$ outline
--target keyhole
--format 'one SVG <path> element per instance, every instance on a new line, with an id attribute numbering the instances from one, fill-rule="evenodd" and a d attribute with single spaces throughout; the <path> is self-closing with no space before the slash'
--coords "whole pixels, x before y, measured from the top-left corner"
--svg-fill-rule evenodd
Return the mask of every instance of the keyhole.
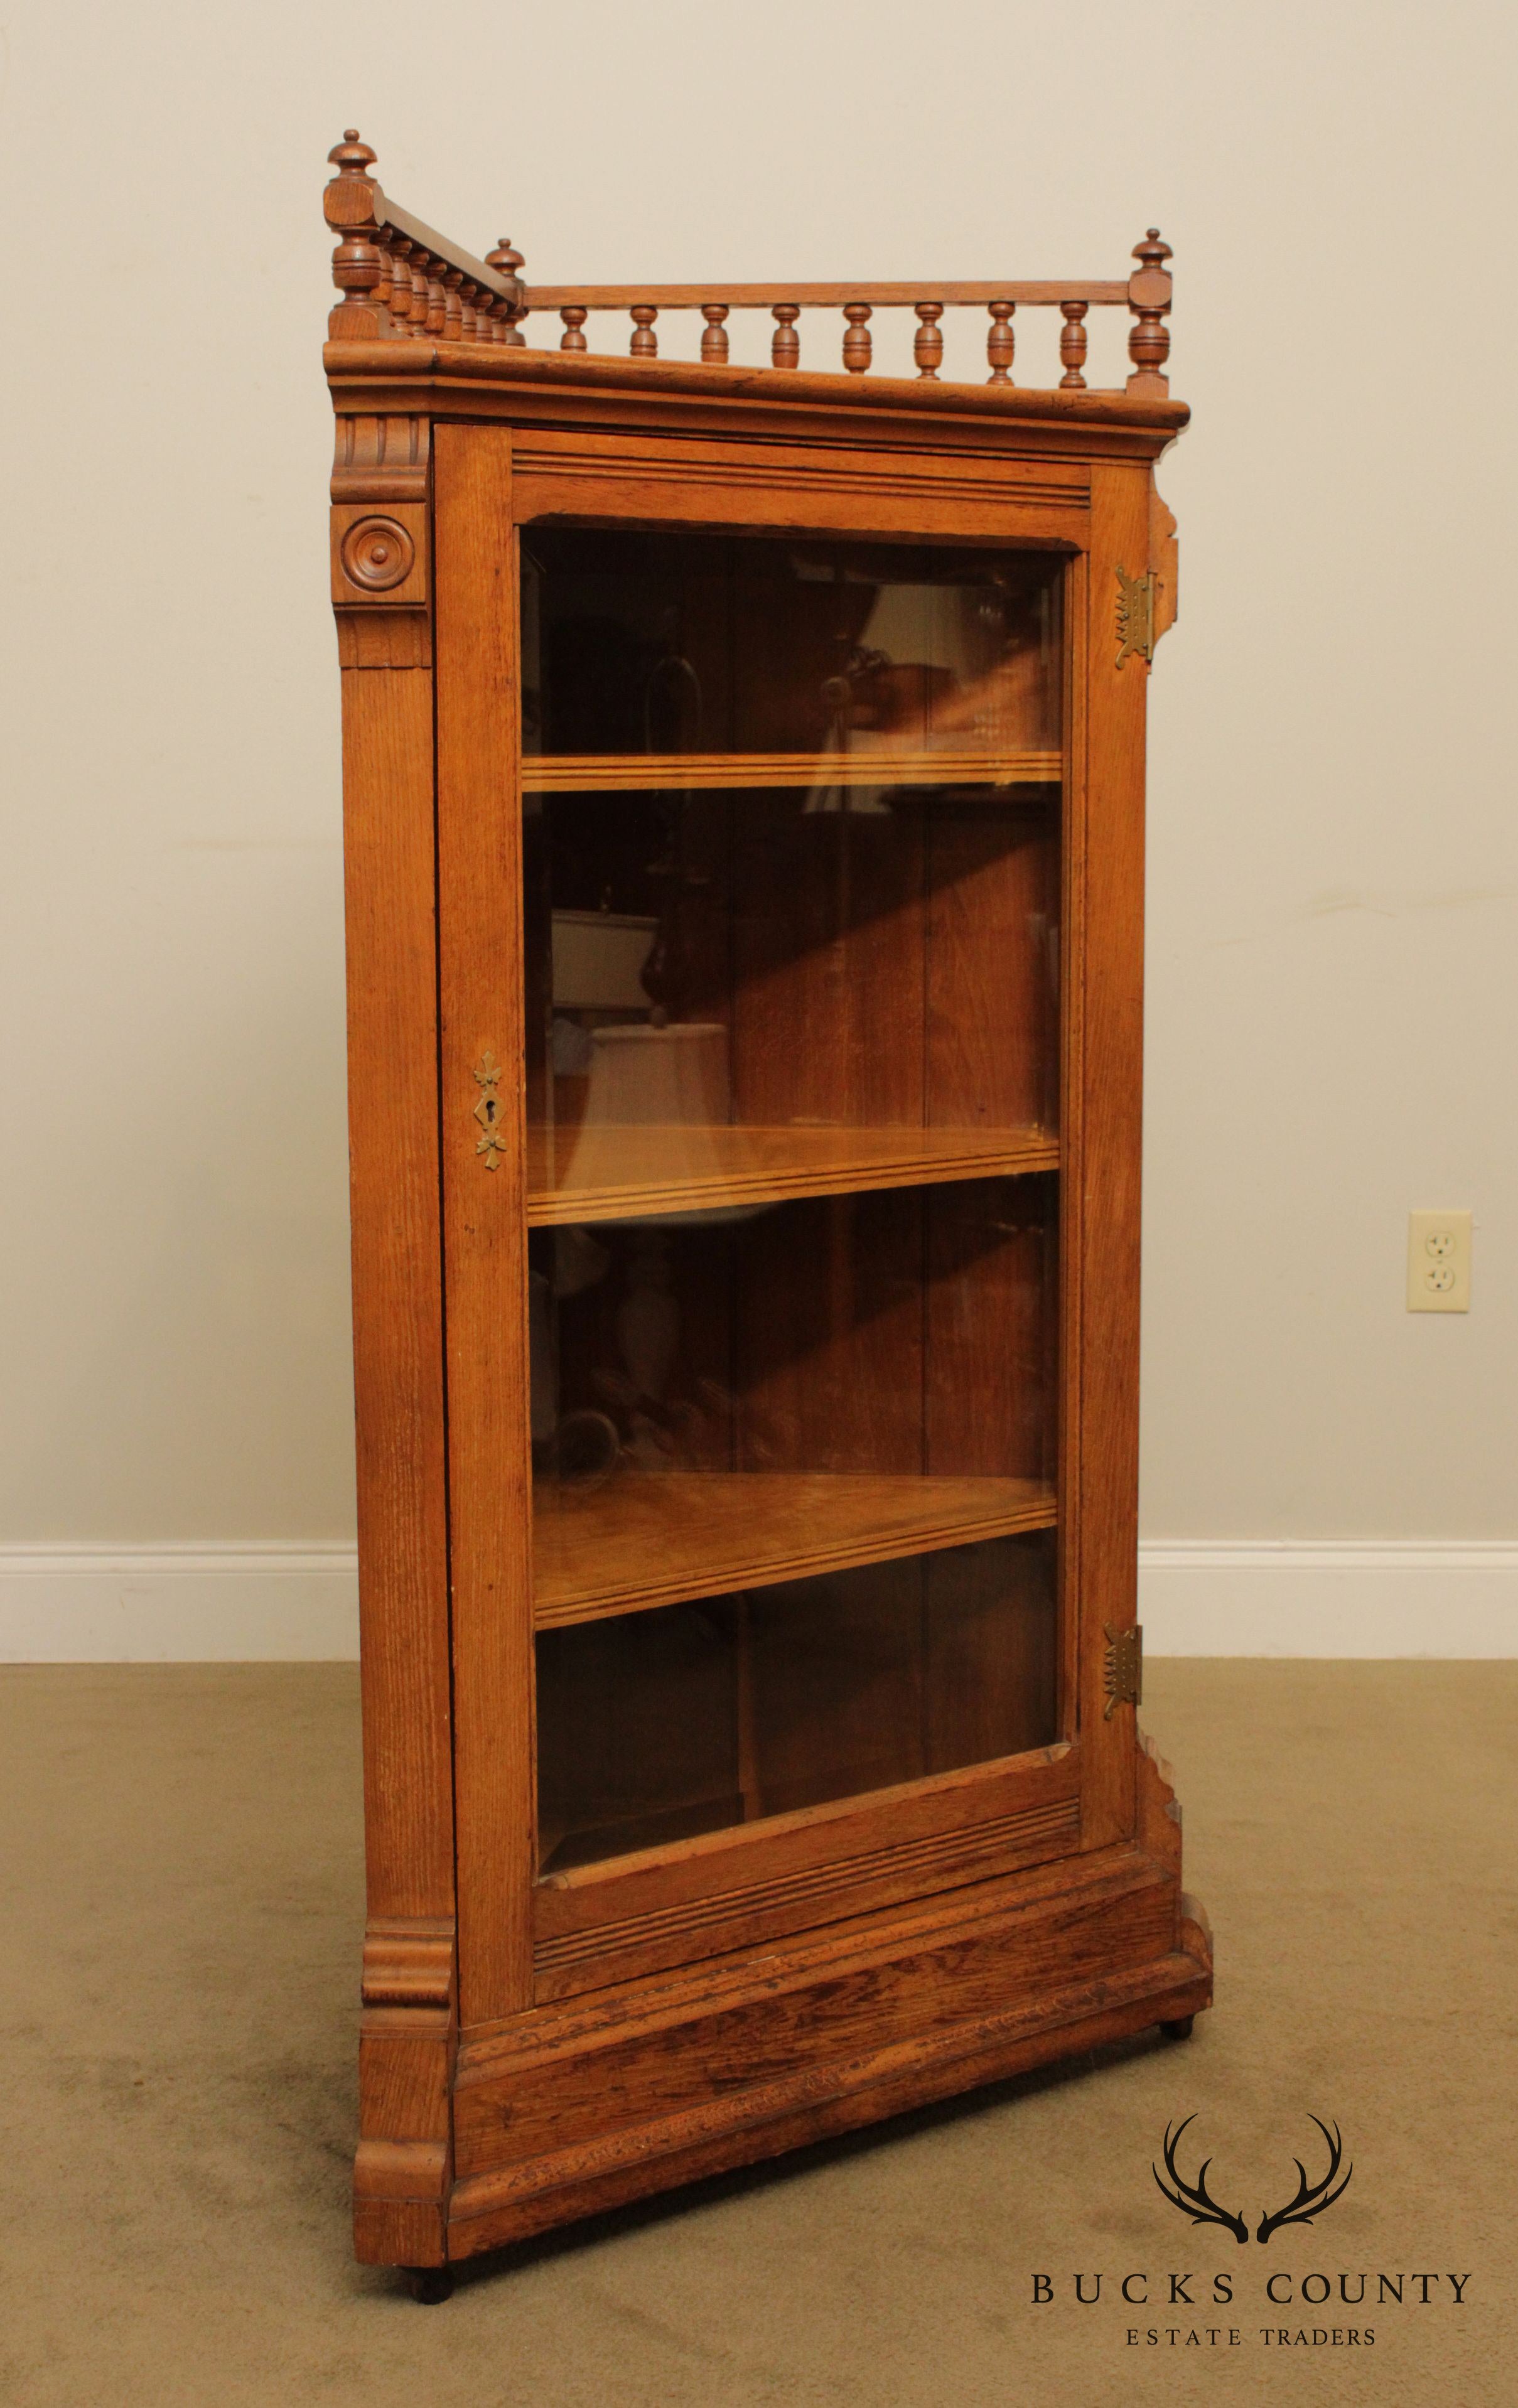
<path id="1" fill-rule="evenodd" d="M 496 1107 L 496 1102 L 494 1098 L 491 1097 L 486 1099 L 485 1106 L 485 1115 L 487 1124 L 493 1122 L 495 1114 Z"/>

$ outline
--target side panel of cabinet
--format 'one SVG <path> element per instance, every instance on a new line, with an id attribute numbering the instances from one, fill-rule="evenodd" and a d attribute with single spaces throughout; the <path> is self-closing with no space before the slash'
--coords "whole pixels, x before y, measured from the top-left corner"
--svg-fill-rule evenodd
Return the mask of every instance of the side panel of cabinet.
<path id="1" fill-rule="evenodd" d="M 439 1211 L 437 1150 L 432 676 L 421 667 L 344 669 L 343 715 L 351 1186 L 368 1903 L 371 1915 L 438 1917 L 453 1910 Z"/>
<path id="2" fill-rule="evenodd" d="M 517 569 L 511 514 L 511 434 L 503 428 L 441 427 L 436 441 L 437 710 L 440 1000 L 439 1054 L 453 1615 L 460 2011 L 465 2027 L 524 2009 L 532 1997 L 533 1710 L 527 1381 L 521 836 L 518 781 Z"/>
<path id="3" fill-rule="evenodd" d="M 433 704 L 422 561 L 404 617 L 380 608 L 349 579 L 335 544 L 334 588 L 342 659 L 351 1183 L 367 1896 L 360 2054 L 360 2138 L 354 2171 L 355 2243 L 361 2257 L 381 2262 L 437 2262 L 451 2168 L 449 2092 L 453 2057 L 453 1845 L 437 1120 Z"/>
<path id="4" fill-rule="evenodd" d="M 1079 1599 L 1079 1710 L 1083 1773 L 1083 1844 L 1098 1846 L 1133 1834 L 1136 1810 L 1134 1714 L 1126 1705 L 1108 1716 L 1105 1674 L 1107 1630 L 1130 1627 L 1136 1615 L 1144 849 L 1144 748 L 1147 666 L 1136 653 L 1118 666 L 1119 569 L 1137 579 L 1148 566 L 1150 470 L 1138 465 L 1094 468 L 1091 548 L 1086 569 L 1084 826 L 1080 845 L 1081 945 L 1074 1103 L 1079 1132 L 1074 1276 L 1078 1299 L 1071 1364 L 1081 1447 L 1073 1591 Z"/>

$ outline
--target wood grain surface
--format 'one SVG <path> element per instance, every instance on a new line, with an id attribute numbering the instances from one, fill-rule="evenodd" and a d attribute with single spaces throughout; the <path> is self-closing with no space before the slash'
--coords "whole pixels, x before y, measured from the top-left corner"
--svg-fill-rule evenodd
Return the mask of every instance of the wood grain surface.
<path id="1" fill-rule="evenodd" d="M 1211 1998 L 1206 1918 L 1181 1893 L 1174 1792 L 1103 1686 L 1106 1635 L 1135 1613 L 1145 660 L 1117 657 L 1117 579 L 1156 573 L 1156 629 L 1174 617 L 1174 533 L 1151 472 L 1188 413 L 1165 390 L 1168 249 L 1151 236 L 1127 284 L 768 288 L 779 366 L 727 366 L 725 317 L 745 288 L 563 288 L 568 337 L 598 305 L 637 308 L 638 357 L 523 346 L 520 258 L 504 241 L 487 266 L 384 204 L 356 136 L 334 155 L 339 305 L 325 358 L 338 419 L 334 587 L 342 639 L 360 1521 L 369 1887 L 356 2234 L 367 2259 L 432 2264 L 1197 2010 Z M 1064 585 L 1061 711 L 995 754 L 967 741 L 788 752 L 767 721 L 740 753 L 567 750 L 521 762 L 517 527 L 542 518 L 1037 549 Z M 590 1125 L 539 1063 L 527 1129 L 522 806 L 635 814 L 651 783 L 693 821 L 690 891 L 728 898 L 730 920 L 663 932 L 694 998 L 728 1040 L 733 1119 L 627 1132 Z M 729 1753 L 736 1820 L 537 1879 L 533 1647 L 601 1647 L 616 1618 L 696 1598 L 738 1635 Z M 709 1404 L 687 1463 L 580 1488 L 529 1476 L 528 1223 L 596 1227 L 617 1278 L 564 1319 L 563 1382 L 616 1383 L 618 1313 L 683 1265 L 680 1379 Z M 928 789 L 904 838 L 789 828 L 798 787 Z M 994 384 L 945 384 L 935 309 L 960 300 L 990 308 Z M 1126 394 L 1084 388 L 1085 309 L 1123 299 L 1137 317 Z M 1010 383 L 1019 306 L 1061 308 L 1065 388 L 1032 394 Z M 918 310 L 917 381 L 866 374 L 870 310 L 898 299 Z M 815 301 L 849 311 L 852 376 L 795 366 L 795 312 Z M 659 309 L 700 308 L 710 350 L 699 366 L 656 357 Z M 733 1243 L 694 1240 L 669 1214 L 730 1211 Z M 788 1583 L 828 1646 L 782 1643 Z M 826 1750 L 864 1784 L 861 1795 L 819 1794 Z M 548 965 L 534 963 L 534 1025 L 555 1010 Z M 642 1424 L 676 1427 L 661 1398 L 633 1392 Z M 699 1738 L 674 1720 L 660 1779 Z M 637 1255 L 617 1219 L 666 1225 Z"/>
<path id="2" fill-rule="evenodd" d="M 533 1774 L 523 1106 L 521 820 L 517 778 L 516 561 L 511 515 L 509 434 L 443 426 L 436 437 L 437 846 L 442 1158 L 448 1300 L 448 1363 L 461 2002 L 465 2024 L 530 2002 Z M 487 1054 L 503 1067 L 498 1094 L 506 1147 L 494 1168 L 479 1153 L 480 1068 Z"/>
<path id="3" fill-rule="evenodd" d="M 535 1619 L 540 1628 L 656 1606 L 675 1598 L 703 1597 L 1053 1525 L 1057 1511 L 1053 1486 L 1022 1479 L 909 1477 L 892 1473 L 671 1472 L 624 1475 L 594 1491 L 539 1483 L 534 1500 Z"/>
<path id="4" fill-rule="evenodd" d="M 831 788 L 1031 784 L 1056 785 L 1062 774 L 1063 755 L 1046 749 L 1021 752 L 945 747 L 916 751 L 855 741 L 847 750 L 818 752 L 528 755 L 522 764 L 522 786 L 524 793 L 753 788 Z"/>
<path id="5" fill-rule="evenodd" d="M 527 1219 L 532 1226 L 581 1223 L 671 1211 L 695 1211 L 835 1193 L 855 1193 L 1054 1169 L 1061 1158 L 1058 1139 L 1038 1127 L 861 1128 L 730 1125 L 593 1125 L 553 1129 L 529 1125 L 526 1134 L 528 1173 Z"/>

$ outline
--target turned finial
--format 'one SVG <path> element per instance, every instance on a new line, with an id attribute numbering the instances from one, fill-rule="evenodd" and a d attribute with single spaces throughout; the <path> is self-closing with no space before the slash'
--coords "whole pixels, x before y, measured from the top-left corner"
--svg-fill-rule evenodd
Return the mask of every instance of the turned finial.
<path id="1" fill-rule="evenodd" d="M 382 229 L 376 207 L 380 190 L 366 171 L 377 159 L 374 150 L 360 139 L 356 129 L 348 129 L 341 143 L 334 146 L 327 158 L 339 171 L 323 191 L 323 212 L 329 226 L 341 237 L 333 256 L 332 275 L 340 297 L 328 321 L 332 339 L 364 339 L 392 332 L 390 313 L 375 291 L 384 282 L 388 293 L 385 260 L 374 238 Z"/>
<path id="2" fill-rule="evenodd" d="M 1169 331 L 1162 322 L 1171 308 L 1172 280 L 1165 265 L 1172 256 L 1171 247 L 1160 238 L 1158 227 L 1150 227 L 1143 241 L 1134 247 L 1133 256 L 1139 264 L 1128 283 L 1128 305 L 1135 317 L 1129 331 L 1129 354 L 1135 367 L 1127 381 L 1127 390 L 1161 394 L 1168 391 L 1168 380 L 1163 372 L 1170 343 Z"/>
<path id="3" fill-rule="evenodd" d="M 345 130 L 342 140 L 327 153 L 329 163 L 337 165 L 340 175 L 351 177 L 364 176 L 367 168 L 376 163 L 377 154 L 366 143 L 363 142 L 356 127 Z"/>

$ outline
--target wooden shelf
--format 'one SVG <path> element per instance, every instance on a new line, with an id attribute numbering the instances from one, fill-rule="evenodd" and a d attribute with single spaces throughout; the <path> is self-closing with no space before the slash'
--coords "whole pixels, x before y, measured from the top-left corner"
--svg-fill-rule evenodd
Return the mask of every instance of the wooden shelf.
<path id="1" fill-rule="evenodd" d="M 523 792 L 753 788 L 780 788 L 1048 784 L 1062 781 L 1064 756 L 1056 750 L 990 752 L 961 747 L 909 748 L 883 744 L 875 748 L 856 742 L 846 752 L 821 752 L 528 755 L 521 763 Z"/>
<path id="2" fill-rule="evenodd" d="M 1024 1479 L 810 1473 L 626 1473 L 594 1490 L 537 1483 L 533 1498 L 535 1622 L 540 1629 L 772 1584 L 1052 1526 L 1057 1518 L 1053 1489 Z"/>
<path id="3" fill-rule="evenodd" d="M 527 1129 L 528 1224 L 548 1226 L 745 1207 L 806 1197 L 1022 1174 L 1058 1168 L 1059 1140 L 1041 1129 L 852 1128 L 831 1126 L 599 1125 L 551 1132 L 539 1126 Z"/>

